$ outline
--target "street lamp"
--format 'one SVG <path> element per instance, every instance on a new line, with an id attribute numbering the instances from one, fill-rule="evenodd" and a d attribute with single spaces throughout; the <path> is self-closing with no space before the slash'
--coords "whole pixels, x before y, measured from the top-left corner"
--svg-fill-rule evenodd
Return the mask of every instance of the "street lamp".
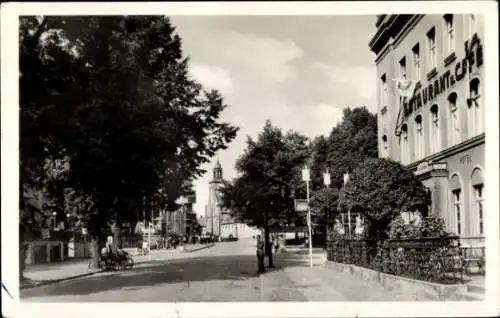
<path id="1" fill-rule="evenodd" d="M 323 181 L 325 186 L 328 187 L 330 186 L 331 182 L 331 177 L 328 170 L 327 169 L 323 175 Z"/>
<path id="2" fill-rule="evenodd" d="M 306 181 L 307 202 L 307 218 L 309 237 L 309 251 L 310 263 L 310 267 L 313 267 L 312 256 L 312 227 L 311 220 L 310 199 L 309 187 L 310 177 L 310 170 L 306 165 L 302 170 L 302 179 L 305 183 Z"/>
<path id="3" fill-rule="evenodd" d="M 53 227 L 55 231 L 56 228 L 56 223 L 57 219 L 56 221 L 57 212 L 53 212 L 52 214 L 54 222 L 53 220 Z"/>
<path id="4" fill-rule="evenodd" d="M 348 207 L 348 228 L 349 240 L 351 237 L 351 219 L 350 210 Z M 346 185 L 349 180 L 349 173 L 345 173 L 343 176 L 344 186 Z"/>

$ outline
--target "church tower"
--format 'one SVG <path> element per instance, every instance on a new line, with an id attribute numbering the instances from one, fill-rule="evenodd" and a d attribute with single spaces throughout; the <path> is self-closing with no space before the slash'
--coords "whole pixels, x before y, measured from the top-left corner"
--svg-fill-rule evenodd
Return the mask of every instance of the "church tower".
<path id="1" fill-rule="evenodd" d="M 217 236 L 220 236 L 220 229 L 222 213 L 220 203 L 219 190 L 223 184 L 223 170 L 221 165 L 218 159 L 213 170 L 213 177 L 209 184 L 209 194 L 207 210 L 207 232 L 211 233 Z"/>
<path id="2" fill-rule="evenodd" d="M 218 181 L 222 182 L 223 180 L 223 171 L 220 163 L 218 159 L 216 163 L 216 164 L 213 170 L 213 180 L 212 182 Z"/>

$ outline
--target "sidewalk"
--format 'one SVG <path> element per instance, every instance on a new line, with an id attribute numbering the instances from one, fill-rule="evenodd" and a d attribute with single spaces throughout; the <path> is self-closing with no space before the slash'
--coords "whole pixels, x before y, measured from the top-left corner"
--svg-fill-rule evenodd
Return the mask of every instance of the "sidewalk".
<path id="1" fill-rule="evenodd" d="M 91 259 L 76 259 L 55 263 L 47 263 L 32 265 L 27 265 L 24 274 L 25 280 L 20 285 L 21 289 L 34 287 L 66 280 L 84 277 L 92 275 L 101 271 L 101 269 L 89 269 L 88 265 Z M 134 252 L 129 251 L 134 261 L 135 265 L 139 265 L 144 262 L 150 261 L 152 258 L 159 261 L 164 260 L 166 261 L 183 253 L 190 253 L 205 249 L 213 246 L 213 244 L 191 244 L 183 251 L 178 249 L 172 250 L 167 250 L 163 249 L 157 250 L 152 250 L 149 255 L 138 256 L 136 251 Z"/>
<path id="2" fill-rule="evenodd" d="M 39 286 L 64 280 L 88 276 L 96 273 L 100 271 L 100 269 L 89 269 L 88 265 L 89 263 L 89 259 L 80 259 L 65 262 L 34 265 L 28 265 L 24 272 L 25 281 L 20 284 L 21 289 Z"/>

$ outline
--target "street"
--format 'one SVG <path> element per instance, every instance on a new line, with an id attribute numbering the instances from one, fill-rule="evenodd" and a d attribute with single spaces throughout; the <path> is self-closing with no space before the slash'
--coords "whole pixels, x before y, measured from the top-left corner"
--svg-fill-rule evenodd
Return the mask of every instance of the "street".
<path id="1" fill-rule="evenodd" d="M 218 243 L 214 247 L 190 253 L 182 253 L 166 257 L 158 254 L 145 261 L 141 262 L 130 271 L 116 272 L 103 272 L 84 278 L 75 279 L 25 290 L 21 290 L 22 301 L 39 302 L 196 302 L 257 301 L 348 301 L 404 300 L 398 295 L 387 291 L 375 283 L 369 283 L 344 273 L 337 273 L 322 266 L 325 254 L 315 251 L 314 257 L 314 267 L 310 269 L 307 249 L 274 255 L 274 268 L 261 275 L 257 274 L 254 240 L 234 242 Z"/>

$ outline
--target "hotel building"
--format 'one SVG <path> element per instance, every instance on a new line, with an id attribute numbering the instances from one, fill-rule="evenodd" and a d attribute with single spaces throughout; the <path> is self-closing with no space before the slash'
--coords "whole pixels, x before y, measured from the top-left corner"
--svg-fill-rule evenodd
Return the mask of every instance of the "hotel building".
<path id="1" fill-rule="evenodd" d="M 462 244 L 474 247 L 482 246 L 484 238 L 484 196 L 485 122 L 483 46 L 484 30 L 482 15 L 469 14 L 457 15 L 449 14 L 430 15 L 378 15 L 376 25 L 376 32 L 369 44 L 376 57 L 378 88 L 378 124 L 379 156 L 397 161 L 413 170 L 431 192 L 432 200 L 431 213 L 444 219 L 449 230 L 461 237 Z M 402 97 L 396 86 L 397 78 L 417 81 L 410 97 Z"/>

